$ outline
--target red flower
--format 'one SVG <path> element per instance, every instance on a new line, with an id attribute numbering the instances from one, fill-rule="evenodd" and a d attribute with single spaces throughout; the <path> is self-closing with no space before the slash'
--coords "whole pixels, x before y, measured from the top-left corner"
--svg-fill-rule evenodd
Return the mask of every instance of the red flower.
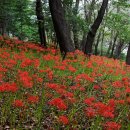
<path id="1" fill-rule="evenodd" d="M 29 103 L 38 103 L 39 99 L 39 97 L 37 96 L 29 96 L 27 100 L 28 100 Z"/>
<path id="2" fill-rule="evenodd" d="M 20 80 L 24 87 L 27 88 L 32 88 L 33 86 L 32 78 L 30 77 L 28 72 L 24 71 L 23 73 L 22 70 L 19 74 Z"/>
<path id="3" fill-rule="evenodd" d="M 95 109 L 91 108 L 93 107 L 89 107 L 85 109 L 85 113 L 87 117 L 92 118 L 96 116 L 96 112 Z"/>
<path id="4" fill-rule="evenodd" d="M 76 69 L 74 67 L 70 66 L 68 67 L 69 71 L 74 72 L 76 72 Z"/>
<path id="5" fill-rule="evenodd" d="M 22 68 L 32 65 L 32 60 L 27 58 L 27 59 L 24 60 L 21 64 L 21 66 Z"/>
<path id="6" fill-rule="evenodd" d="M 61 98 L 54 98 L 56 99 L 52 99 L 49 103 L 50 105 L 55 106 L 60 110 L 66 110 L 67 108 L 66 104 L 64 102 Z"/>
<path id="7" fill-rule="evenodd" d="M 68 118 L 64 115 L 60 116 L 59 117 L 59 121 L 65 125 L 69 124 L 69 122 Z"/>
<path id="8" fill-rule="evenodd" d="M 100 88 L 100 86 L 96 85 L 95 85 L 92 87 L 96 90 L 99 90 Z"/>
<path id="9" fill-rule="evenodd" d="M 105 130 L 120 130 L 121 126 L 121 125 L 115 122 L 110 121 L 112 122 L 107 122 L 103 125 Z"/>
<path id="10" fill-rule="evenodd" d="M 130 88 L 128 88 L 124 91 L 127 93 L 130 93 Z"/>
<path id="11" fill-rule="evenodd" d="M 0 85 L 0 92 L 16 92 L 18 89 L 15 83 L 2 83 L 4 84 Z"/>
<path id="12" fill-rule="evenodd" d="M 48 54 L 46 55 L 45 56 L 44 54 L 43 59 L 47 61 L 54 60 L 54 57 L 52 55 Z"/>
<path id="13" fill-rule="evenodd" d="M 93 97 L 91 97 L 86 99 L 85 98 L 84 103 L 90 106 L 91 105 L 92 105 L 95 100 L 95 98 Z"/>
<path id="14" fill-rule="evenodd" d="M 22 100 L 17 100 L 19 99 L 15 100 L 13 103 L 13 107 L 14 106 L 19 108 L 24 106 L 24 104 Z"/>
<path id="15" fill-rule="evenodd" d="M 59 85 L 54 83 L 48 83 L 47 86 L 49 88 L 55 90 L 59 89 Z"/>
<path id="16" fill-rule="evenodd" d="M 96 103 L 93 105 L 95 109 L 96 109 L 98 114 L 106 118 L 114 118 L 114 113 L 113 115 L 115 107 L 110 105 L 114 104 L 111 100 L 108 105 L 106 105 L 101 102 Z"/>

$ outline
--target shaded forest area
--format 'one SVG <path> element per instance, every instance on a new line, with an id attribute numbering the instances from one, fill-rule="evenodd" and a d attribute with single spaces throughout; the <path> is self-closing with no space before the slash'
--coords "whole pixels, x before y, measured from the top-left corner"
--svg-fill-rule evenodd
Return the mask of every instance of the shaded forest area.
<path id="1" fill-rule="evenodd" d="M 90 57 L 92 54 L 96 55 L 105 56 L 116 59 L 126 59 L 126 63 L 130 65 L 130 4 L 128 0 L 32 0 L 1 0 L 0 5 L 0 35 L 7 35 L 11 37 L 16 37 L 21 40 L 39 42 L 44 48 L 50 47 L 50 45 L 55 46 L 55 48 L 60 47 L 60 50 L 63 55 L 63 58 L 65 58 L 67 52 L 73 52 L 77 49 L 81 50 Z"/>

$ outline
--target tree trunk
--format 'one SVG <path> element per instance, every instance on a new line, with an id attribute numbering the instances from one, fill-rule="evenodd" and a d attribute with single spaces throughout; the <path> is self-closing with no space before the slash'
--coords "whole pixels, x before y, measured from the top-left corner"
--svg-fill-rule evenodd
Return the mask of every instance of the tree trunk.
<path id="1" fill-rule="evenodd" d="M 129 65 L 130 65 L 130 42 L 129 45 L 126 58 L 126 64 Z"/>
<path id="2" fill-rule="evenodd" d="M 106 56 L 109 57 L 110 51 L 112 48 L 113 39 L 112 41 L 113 37 L 113 29 L 111 32 L 110 42 L 109 43 L 108 49 L 106 53 Z"/>
<path id="3" fill-rule="evenodd" d="M 56 34 L 57 39 L 60 47 L 61 53 L 72 52 L 74 52 L 75 49 L 73 43 L 72 44 L 71 34 L 69 28 L 65 19 L 64 12 L 64 11 L 61 0 L 49 0 L 49 5 L 52 17 L 54 27 Z"/>
<path id="4" fill-rule="evenodd" d="M 117 44 L 114 55 L 114 59 L 119 59 L 121 54 L 124 43 L 121 39 L 120 42 Z"/>
<path id="5" fill-rule="evenodd" d="M 112 48 L 112 38 L 109 43 L 109 45 L 106 55 L 107 56 L 109 57 L 110 51 Z"/>
<path id="6" fill-rule="evenodd" d="M 46 42 L 46 38 L 44 26 L 44 18 L 42 10 L 42 1 L 40 0 L 36 0 L 36 12 L 38 23 L 38 29 L 40 38 L 41 44 L 42 45 L 45 47 L 47 47 Z"/>
<path id="7" fill-rule="evenodd" d="M 103 29 L 102 34 L 101 47 L 101 54 L 100 54 L 102 57 L 103 53 L 103 47 L 104 37 L 105 33 L 104 35 L 105 29 Z M 104 28 L 105 28 L 105 27 L 104 26 Z"/>
<path id="8" fill-rule="evenodd" d="M 78 34 L 77 24 L 74 20 L 74 23 L 72 23 L 73 29 L 73 33 L 74 39 L 75 49 L 79 49 L 79 45 Z M 76 0 L 76 2 L 75 6 L 73 10 L 73 13 L 76 17 L 78 13 L 79 4 L 79 0 Z"/>
<path id="9" fill-rule="evenodd" d="M 101 35 L 101 30 L 98 35 L 96 44 L 95 45 L 95 55 L 98 55 L 98 47 Z"/>
<path id="10" fill-rule="evenodd" d="M 90 23 L 91 25 L 92 13 L 93 12 L 95 3 L 96 3 L 95 0 L 92 0 L 91 4 L 90 5 L 89 11 L 87 11 L 86 2 L 86 0 L 84 0 L 84 12 L 86 23 L 89 27 Z M 85 51 L 85 46 L 87 39 L 86 38 L 87 32 L 84 32 L 83 36 L 80 47 L 83 52 Z"/>
<path id="11" fill-rule="evenodd" d="M 110 58 L 112 58 L 114 53 L 116 43 L 118 35 L 116 35 L 114 39 L 113 45 L 112 46 L 112 50 L 110 56 Z"/>
<path id="12" fill-rule="evenodd" d="M 98 15 L 96 19 L 91 27 L 91 28 L 88 33 L 87 37 L 86 46 L 85 44 L 85 49 L 84 53 L 87 54 L 91 54 L 92 52 L 92 48 L 95 36 L 98 29 L 103 19 L 105 12 L 106 9 L 108 4 L 108 0 L 103 0 L 101 7 L 98 13 Z"/>

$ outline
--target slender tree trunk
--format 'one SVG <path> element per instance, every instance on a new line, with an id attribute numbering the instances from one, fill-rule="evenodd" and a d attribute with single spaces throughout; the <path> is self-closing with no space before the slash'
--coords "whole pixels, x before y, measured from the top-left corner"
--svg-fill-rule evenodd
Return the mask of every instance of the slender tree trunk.
<path id="1" fill-rule="evenodd" d="M 55 32 L 56 32 L 56 36 L 60 46 L 61 53 L 65 53 L 66 55 L 66 52 L 74 52 L 75 49 L 73 43 L 72 44 L 71 34 L 67 23 L 65 19 L 64 12 L 64 11 L 61 0 L 49 0 L 49 5 L 51 13 L 54 26 Z"/>
<path id="2" fill-rule="evenodd" d="M 112 48 L 112 38 L 109 43 L 109 45 L 106 55 L 107 56 L 109 57 L 110 53 L 110 51 Z"/>
<path id="3" fill-rule="evenodd" d="M 73 27 L 73 33 L 74 39 L 75 49 L 79 49 L 79 45 L 78 34 L 77 24 L 74 20 L 74 23 L 72 23 Z M 73 10 L 73 13 L 76 17 L 78 13 L 79 3 L 80 0 L 76 0 L 75 6 Z"/>
<path id="4" fill-rule="evenodd" d="M 41 44 L 42 45 L 45 47 L 47 47 L 46 42 L 46 38 L 44 26 L 44 18 L 42 10 L 42 1 L 40 0 L 36 0 L 36 12 L 38 23 L 38 29 L 40 38 Z"/>
<path id="5" fill-rule="evenodd" d="M 98 35 L 96 44 L 95 45 L 95 55 L 98 55 L 98 47 L 101 35 L 101 30 Z"/>
<path id="6" fill-rule="evenodd" d="M 117 44 L 114 55 L 114 59 L 119 59 L 121 54 L 124 43 L 121 39 L 120 42 Z"/>
<path id="7" fill-rule="evenodd" d="M 96 1 L 95 3 L 95 0 L 92 0 L 91 5 L 90 3 L 90 7 L 91 8 L 87 9 L 86 4 L 86 0 L 84 0 L 84 11 L 86 23 L 88 26 L 91 24 L 92 20 L 92 15 Z M 85 45 L 87 40 L 86 37 L 87 33 L 85 32 L 83 35 L 83 37 L 81 43 L 81 49 L 84 53 L 85 49 Z"/>
<path id="8" fill-rule="evenodd" d="M 109 44 L 108 49 L 106 53 L 106 56 L 109 57 L 110 53 L 110 51 L 112 48 L 113 39 L 112 41 L 113 37 L 113 31 L 111 31 L 111 35 Z"/>
<path id="9" fill-rule="evenodd" d="M 114 53 L 115 48 L 118 35 L 116 33 L 115 39 L 114 37 L 114 42 L 113 42 L 111 54 L 110 53 L 110 58 L 112 58 Z"/>
<path id="10" fill-rule="evenodd" d="M 105 33 L 104 35 L 105 30 L 103 28 L 102 34 L 101 47 L 101 54 L 100 54 L 102 57 L 103 53 L 103 47 L 104 37 Z"/>
<path id="11" fill-rule="evenodd" d="M 126 64 L 129 65 L 130 65 L 130 42 L 129 44 L 127 53 L 126 60 Z"/>
<path id="12" fill-rule="evenodd" d="M 106 9 L 108 4 L 108 0 L 103 0 L 101 7 L 98 13 L 98 15 L 96 19 L 91 27 L 91 28 L 88 33 L 87 37 L 86 46 L 85 44 L 85 49 L 84 53 L 87 54 L 91 54 L 92 52 L 92 48 L 95 36 L 98 29 L 103 19 L 105 12 Z"/>

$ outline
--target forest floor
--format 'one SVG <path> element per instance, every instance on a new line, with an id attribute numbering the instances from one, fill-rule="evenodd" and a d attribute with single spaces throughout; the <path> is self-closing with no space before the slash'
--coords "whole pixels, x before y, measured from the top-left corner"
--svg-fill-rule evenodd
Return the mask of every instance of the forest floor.
<path id="1" fill-rule="evenodd" d="M 83 53 L 77 50 L 73 55 L 73 53 L 69 53 L 64 61 L 62 61 L 59 50 L 55 50 L 53 47 L 45 49 L 36 44 L 27 42 L 0 37 L 0 130 L 3 129 L 24 130 L 22 129 L 43 130 L 45 129 L 50 130 L 84 130 L 130 130 L 130 67 L 121 61 L 93 55 L 90 59 L 86 58 Z"/>

